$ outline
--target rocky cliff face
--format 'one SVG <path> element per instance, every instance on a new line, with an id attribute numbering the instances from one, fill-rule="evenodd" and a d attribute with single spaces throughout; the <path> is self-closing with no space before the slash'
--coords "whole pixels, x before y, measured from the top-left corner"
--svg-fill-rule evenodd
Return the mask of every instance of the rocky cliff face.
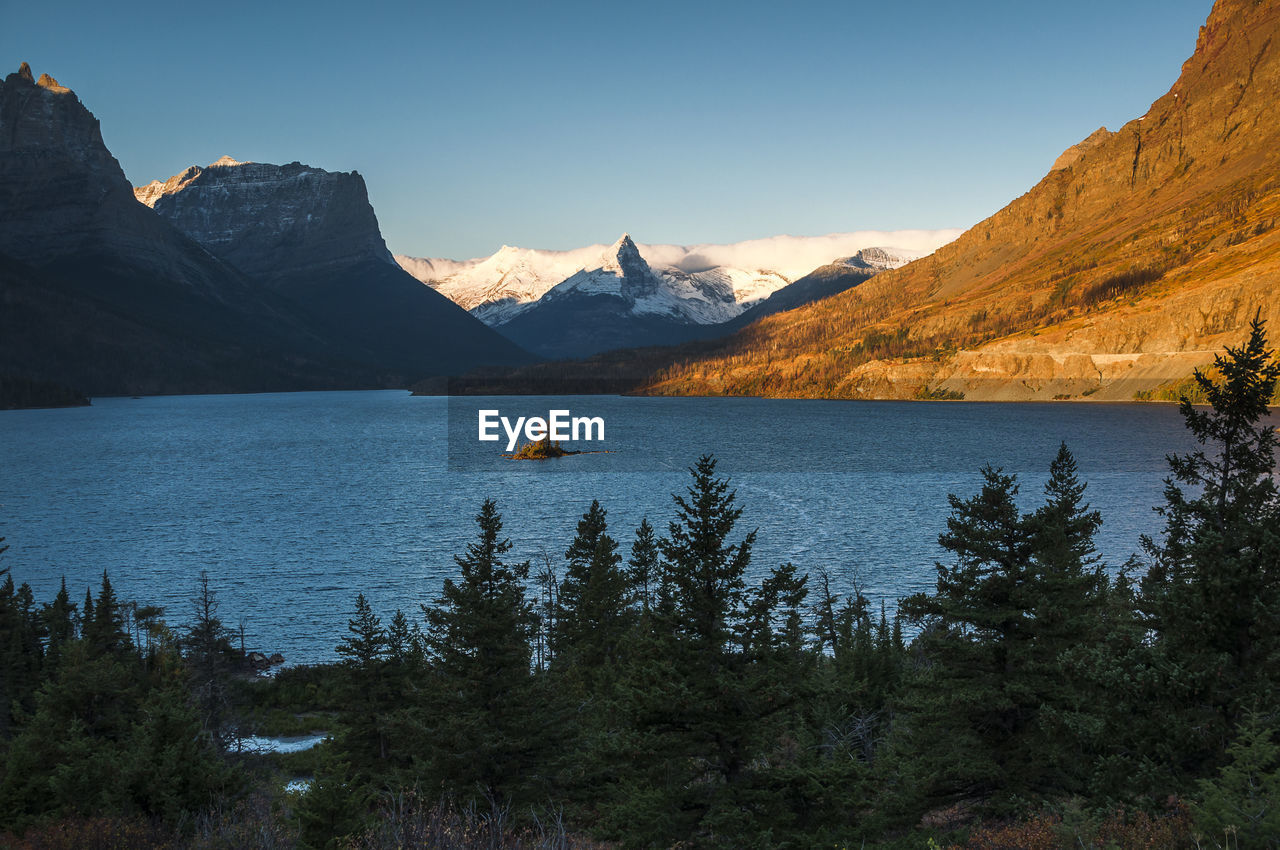
<path id="1" fill-rule="evenodd" d="M 297 163 L 278 165 L 238 161 L 225 156 L 206 168 L 192 167 L 164 181 L 156 181 L 134 190 L 134 196 L 188 235 L 247 274 L 258 276 L 322 269 L 366 260 L 394 264 L 384 242 L 362 177 L 357 173 L 330 172 Z"/>
<path id="2" fill-rule="evenodd" d="M 89 394 L 204 392 L 326 387 L 360 380 L 360 373 L 333 361 L 318 338 L 246 278 L 137 202 L 119 165 L 103 143 L 98 121 L 71 91 L 46 74 L 35 80 L 27 65 L 0 82 L 0 304 L 0 373 L 72 385 Z"/>
<path id="3" fill-rule="evenodd" d="M 1243 339 L 1248 320 L 1259 310 L 1280 335 L 1280 100 L 1280 5 L 1250 0 L 1218 0 L 1176 84 L 1142 116 L 1114 132 L 1098 131 L 1060 157 L 1049 174 L 1027 193 L 927 258 L 881 275 L 835 298 L 766 319 L 732 338 L 712 355 L 677 355 L 678 364 L 650 388 L 655 392 L 900 397 L 940 390 L 974 399 L 1130 398 L 1212 360 L 1213 352 Z"/>
<path id="4" fill-rule="evenodd" d="M 25 62 L 19 71 L 8 75 L 0 85 L 0 252 L 23 262 L 44 265 L 80 255 L 104 253 L 128 257 L 130 263 L 170 277 L 189 286 L 212 292 L 222 271 L 211 267 L 208 256 L 137 204 L 124 173 L 103 142 L 98 121 L 72 92 L 45 73 L 36 82 Z"/>
<path id="5" fill-rule="evenodd" d="M 394 383 L 415 377 L 456 374 L 482 364 L 514 364 L 530 360 L 526 353 L 443 296 L 418 282 L 398 265 L 387 250 L 360 174 L 331 172 L 293 162 L 285 165 L 243 162 L 224 157 L 207 167 L 192 167 L 164 181 L 155 181 L 134 191 L 139 200 L 218 257 L 295 305 L 299 314 L 351 360 L 370 365 Z"/>

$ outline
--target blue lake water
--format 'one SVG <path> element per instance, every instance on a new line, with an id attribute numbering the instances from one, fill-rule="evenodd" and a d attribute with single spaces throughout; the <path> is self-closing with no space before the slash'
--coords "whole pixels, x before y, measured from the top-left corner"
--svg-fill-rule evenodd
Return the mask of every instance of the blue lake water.
<path id="1" fill-rule="evenodd" d="M 228 625 L 244 623 L 248 647 L 283 653 L 291 664 L 329 660 L 360 590 L 386 619 L 398 607 L 417 617 L 419 603 L 433 599 L 475 531 L 473 518 L 483 498 L 496 498 L 517 559 L 561 558 L 582 513 L 595 497 L 607 509 L 611 530 L 627 550 L 642 516 L 663 532 L 672 516 L 671 493 L 687 486 L 687 468 L 704 452 L 714 453 L 744 507 L 741 530 L 760 529 L 753 565 L 758 572 L 791 560 L 804 570 L 827 567 L 847 588 L 856 580 L 871 599 L 889 599 L 932 587 L 949 493 L 971 496 L 986 462 L 1020 474 L 1024 510 L 1034 509 L 1058 442 L 1065 440 L 1077 457 L 1091 502 L 1105 516 L 1099 550 L 1113 566 L 1139 550 L 1139 534 L 1157 532 L 1166 453 L 1192 447 L 1175 407 L 1162 405 L 926 403 L 596 397 L 467 399 L 412 397 L 403 391 L 97 399 L 89 408 L 0 412 L 0 534 L 11 548 L 0 560 L 43 601 L 51 598 L 64 575 L 77 602 L 106 568 L 122 597 L 165 606 L 170 623 L 185 622 L 199 571 L 208 570 Z M 512 417 L 562 409 L 606 419 L 606 454 L 585 454 L 546 462 L 514 461 L 499 456 L 504 446 L 476 441 L 476 408 L 493 407 Z"/>

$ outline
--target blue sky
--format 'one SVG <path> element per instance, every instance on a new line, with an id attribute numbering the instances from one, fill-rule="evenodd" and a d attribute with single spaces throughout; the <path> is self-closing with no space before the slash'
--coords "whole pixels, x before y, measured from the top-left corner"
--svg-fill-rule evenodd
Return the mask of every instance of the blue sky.
<path id="1" fill-rule="evenodd" d="M 613 240 L 624 230 L 643 242 L 685 244 L 873 229 L 971 226 L 1035 184 L 1060 151 L 1104 124 L 1113 129 L 1139 115 L 1174 82 L 1212 5 L 1210 0 L 1081 0 L 1066 5 L 1029 2 L 898 2 L 536 3 L 330 2 L 177 6 L 170 3 L 39 3 L 0 0 L 0 65 L 7 73 L 24 60 L 70 87 L 101 120 L 104 138 L 135 185 L 226 155 L 266 162 L 294 161 L 364 174 L 388 244 L 396 253 L 461 258 L 490 254 L 503 244 L 560 249 Z"/>

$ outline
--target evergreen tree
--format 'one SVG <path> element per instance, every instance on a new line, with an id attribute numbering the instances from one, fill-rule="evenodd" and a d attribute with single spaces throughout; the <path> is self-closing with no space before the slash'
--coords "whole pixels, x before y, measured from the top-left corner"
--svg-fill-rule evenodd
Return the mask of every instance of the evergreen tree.
<path id="1" fill-rule="evenodd" d="M 653 605 L 656 588 L 659 583 L 659 554 L 653 528 L 645 517 L 638 528 L 627 565 L 627 578 L 631 586 L 633 597 L 639 601 L 642 614 L 647 614 Z"/>
<path id="2" fill-rule="evenodd" d="M 344 637 L 335 650 L 341 656 L 345 665 L 354 670 L 367 674 L 371 678 L 375 678 L 380 663 L 384 658 L 387 648 L 387 632 L 382 628 L 380 618 L 374 614 L 363 593 L 359 593 L 356 599 L 355 616 L 348 620 L 349 635 Z"/>
<path id="3" fill-rule="evenodd" d="M 1017 692 L 1022 645 L 1029 636 L 1023 590 L 1029 574 L 1032 545 L 1015 501 L 1018 488 L 1015 478 L 987 465 L 982 471 L 983 485 L 978 494 L 967 500 L 949 496 L 952 512 L 939 543 L 956 557 L 953 565 L 936 564 L 937 590 L 931 595 L 919 594 L 902 601 L 902 609 L 922 627 L 916 643 L 928 662 L 911 690 L 911 745 L 933 780 L 930 793 L 942 797 L 985 795 L 1010 785 L 1008 774 L 1019 734 L 1029 721 L 1027 696 Z"/>
<path id="4" fill-rule="evenodd" d="M 10 735 L 15 719 L 15 708 L 20 712 L 30 711 L 39 682 L 43 659 L 42 637 L 45 633 L 44 624 L 35 607 L 30 587 L 25 584 L 15 589 L 11 575 L 4 574 L 0 587 L 0 743 Z"/>
<path id="5" fill-rule="evenodd" d="M 477 517 L 479 538 L 468 546 L 465 554 L 454 557 L 460 573 L 457 580 L 445 579 L 442 594 L 433 606 L 423 606 L 428 624 L 426 643 L 433 682 L 428 706 L 422 721 L 426 737 L 421 746 L 430 764 L 429 786 L 444 785 L 460 794 L 512 799 L 527 794 L 536 783 L 535 760 L 539 727 L 531 703 L 531 637 L 535 619 L 522 582 L 528 575 L 529 563 L 508 564 L 504 558 L 512 544 L 501 536 L 502 522 L 494 501 L 485 500 Z"/>
<path id="6" fill-rule="evenodd" d="M 94 610 L 92 593 L 91 588 L 86 587 L 86 594 L 82 605 L 78 622 L 78 633 L 81 638 L 87 638 L 92 629 L 92 625 L 94 618 Z"/>
<path id="7" fill-rule="evenodd" d="M 737 542 L 729 542 L 742 511 L 726 480 L 715 477 L 716 460 L 704 455 L 690 471 L 693 480 L 684 495 L 673 495 L 677 517 L 658 546 L 663 558 L 657 603 L 631 651 L 626 680 L 625 776 L 620 778 L 617 804 L 608 815 L 614 829 L 626 829 L 642 843 L 667 845 L 679 839 L 711 843 L 743 838 L 744 824 L 768 797 L 754 783 L 753 759 L 771 731 L 761 723 L 764 694 L 756 693 L 752 658 L 742 651 L 744 633 L 750 630 L 745 576 L 755 535 L 753 531 Z M 786 592 L 793 600 L 796 591 L 782 578 L 768 595 L 776 599 Z M 757 610 L 756 623 L 773 622 L 775 613 Z"/>
<path id="8" fill-rule="evenodd" d="M 1095 646 L 1106 639 L 1107 619 L 1100 615 L 1110 585 L 1095 553 L 1094 538 L 1103 521 L 1084 500 L 1086 485 L 1079 480 L 1077 463 L 1063 442 L 1052 464 L 1044 490 L 1045 502 L 1025 520 L 1031 540 L 1031 568 L 1024 596 L 1028 620 L 1029 643 L 1022 667 L 1023 689 L 1039 700 L 1034 729 L 1028 730 L 1026 757 L 1042 766 L 1028 784 L 1037 791 L 1086 792 L 1092 780 L 1089 760 L 1099 752 L 1090 730 L 1096 728 L 1106 707 L 1090 697 L 1077 669 L 1066 656 L 1082 646 Z"/>
<path id="9" fill-rule="evenodd" d="M 1105 583 L 1092 561 L 1093 536 L 1102 520 L 1083 503 L 1084 488 L 1070 453 L 1062 445 L 1051 467 L 1044 506 L 1023 517 L 1016 505 L 1017 479 L 989 466 L 984 468 L 981 492 L 966 501 L 951 495 L 952 513 L 938 542 L 955 556 L 954 565 L 937 564 L 937 591 L 904 599 L 901 609 L 923 627 L 916 645 L 927 660 L 910 689 L 912 716 L 908 740 L 931 784 L 930 793 L 939 797 L 978 796 L 1005 800 L 1076 789 L 1084 772 L 1075 731 L 1080 723 L 1079 680 L 1071 678 L 1064 654 L 1080 643 L 1101 638 L 1089 619 L 1096 618 Z"/>
<path id="10" fill-rule="evenodd" d="M 113 654 L 122 652 L 130 648 L 129 636 L 124 626 L 124 616 L 105 569 L 98 597 L 92 605 L 86 604 L 84 636 L 91 650 L 98 653 Z"/>
<path id="11" fill-rule="evenodd" d="M 1200 411 L 1184 399 L 1180 411 L 1200 447 L 1189 454 L 1169 457 L 1172 476 L 1166 480 L 1165 503 L 1159 510 L 1165 520 L 1163 540 L 1146 539 L 1143 544 L 1152 561 L 1142 584 L 1141 607 L 1158 639 L 1159 653 L 1182 671 L 1184 685 L 1195 694 L 1180 713 L 1183 733 L 1194 741 L 1183 767 L 1192 771 L 1222 756 L 1222 742 L 1254 701 L 1272 701 L 1280 680 L 1280 527 L 1280 495 L 1275 477 L 1276 430 L 1265 419 L 1280 371 L 1273 352 L 1267 349 L 1263 322 L 1255 318 L 1247 343 L 1215 358 L 1216 381 L 1197 370 L 1194 379 L 1209 401 L 1210 409 Z"/>
<path id="12" fill-rule="evenodd" d="M 617 552 L 617 544 L 607 532 L 606 511 L 594 500 L 577 525 L 577 534 L 565 552 L 567 568 L 558 589 L 551 643 L 557 664 L 562 670 L 571 667 L 588 681 L 598 681 L 614 664 L 619 646 L 629 628 L 626 579 L 619 567 L 622 558 Z"/>
<path id="13" fill-rule="evenodd" d="M 1280 848 L 1280 744 L 1276 743 L 1273 731 L 1258 712 L 1246 712 L 1235 739 L 1227 750 L 1228 759 L 1214 779 L 1200 781 L 1195 813 L 1197 825 L 1211 842 L 1242 848 Z"/>
<path id="14" fill-rule="evenodd" d="M 142 660 L 130 652 L 103 652 L 83 639 L 65 645 L 59 664 L 37 693 L 34 710 L 6 755 L 0 777 L 0 823 L 22 827 L 41 817 L 137 815 L 180 823 L 239 789 L 236 775 L 224 765 L 187 700 L 178 659 L 171 655 L 155 671 L 145 671 Z"/>
<path id="15" fill-rule="evenodd" d="M 658 543 L 663 559 L 663 578 L 675 603 L 673 624 L 678 634 L 699 644 L 710 653 L 725 646 L 732 637 L 731 621 L 742 614 L 745 586 L 744 578 L 756 534 L 753 530 L 741 542 L 729 543 L 728 539 L 743 510 L 736 505 L 736 493 L 729 490 L 729 481 L 715 477 L 716 460 L 704 454 L 690 470 L 693 480 L 685 496 L 673 495 L 678 519 L 669 524 L 668 535 Z"/>
<path id="16" fill-rule="evenodd" d="M 75 619 L 77 606 L 69 601 L 65 578 L 63 576 L 59 590 L 52 603 L 46 603 L 42 611 L 48 638 L 48 654 L 54 658 L 62 646 L 76 637 Z"/>
<path id="17" fill-rule="evenodd" d="M 205 731 L 217 747 L 226 749 L 232 735 L 229 725 L 231 717 L 230 681 L 236 654 L 232 642 L 232 635 L 218 616 L 218 604 L 215 591 L 211 587 L 207 571 L 202 570 L 199 577 L 197 593 L 192 602 L 193 619 L 180 640 L 187 664 L 191 690 Z M 100 613 L 103 607 L 101 600 L 97 606 Z"/>
<path id="18" fill-rule="evenodd" d="M 386 659 L 388 636 L 363 594 L 358 593 L 355 605 L 355 616 L 348 620 L 348 633 L 336 648 L 346 672 L 343 748 L 352 757 L 352 762 L 364 779 L 378 770 L 378 763 L 387 760 L 389 753 L 389 742 L 384 730 L 384 714 L 392 709 L 386 699 L 387 684 L 383 676 Z"/>

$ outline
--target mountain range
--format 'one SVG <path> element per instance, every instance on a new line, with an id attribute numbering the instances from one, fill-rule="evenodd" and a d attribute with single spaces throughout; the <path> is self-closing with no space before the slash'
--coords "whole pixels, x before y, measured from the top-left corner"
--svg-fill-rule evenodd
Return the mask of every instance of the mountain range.
<path id="1" fill-rule="evenodd" d="M 641 257 L 657 275 L 669 281 L 674 295 L 694 289 L 714 293 L 732 292 L 734 307 L 720 297 L 694 298 L 686 314 L 691 321 L 702 323 L 725 321 L 820 266 L 877 246 L 890 246 L 868 255 L 867 264 L 881 270 L 924 256 L 959 235 L 959 230 L 864 231 L 813 237 L 783 236 L 722 245 L 706 244 L 688 246 L 635 243 Z M 617 253 L 618 243 L 593 245 L 565 251 L 541 250 L 504 246 L 489 257 L 460 261 L 396 255 L 395 260 L 416 278 L 436 289 L 492 326 L 499 326 L 530 308 L 549 291 L 577 273 L 605 267 Z M 708 306 L 718 300 L 721 307 Z"/>
<path id="2" fill-rule="evenodd" d="M 91 395 L 393 386 L 440 374 L 502 375 L 505 387 L 550 389 L 567 373 L 574 388 L 601 386 L 660 394 L 739 394 L 806 397 L 1126 400 L 1174 395 L 1191 371 L 1243 336 L 1250 319 L 1280 320 L 1280 119 L 1280 6 L 1251 0 L 1217 0 L 1176 83 L 1143 114 L 1114 132 L 1101 127 L 1061 154 L 1036 186 L 957 238 L 942 231 L 788 237 L 722 246 L 637 245 L 627 234 L 613 244 L 553 252 L 505 247 L 490 257 L 464 261 L 394 257 L 388 252 L 360 174 L 223 159 L 134 189 L 104 144 L 97 120 L 68 88 L 23 66 L 0 84 L 0 376 L 14 386 L 71 385 Z M 588 357 L 581 363 L 535 364 L 537 358 Z"/>
<path id="3" fill-rule="evenodd" d="M 427 376 L 464 371 L 480 365 L 528 363 L 532 357 L 399 269 L 385 249 L 361 178 L 298 166 L 221 165 L 189 170 L 149 192 L 156 210 L 140 202 L 103 140 L 98 121 L 71 91 L 46 74 L 36 80 L 25 63 L 0 83 L 0 304 L 0 373 L 16 380 L 68 384 L 88 394 L 190 393 L 395 386 Z"/>
<path id="4" fill-rule="evenodd" d="M 597 245 L 570 251 L 538 251 L 505 246 L 490 257 L 463 262 L 396 256 L 397 261 L 407 270 L 528 350 L 553 358 L 579 357 L 613 349 L 670 344 L 725 335 L 768 313 L 796 306 L 861 282 L 877 272 L 901 266 L 954 237 L 953 231 L 906 231 L 895 233 L 870 232 L 811 237 L 786 237 L 727 245 L 639 245 L 627 233 L 609 247 Z M 868 247 L 832 262 L 833 251 L 847 250 L 887 235 L 914 245 L 916 249 Z M 821 262 L 825 284 L 817 287 L 805 273 Z M 837 266 L 841 274 L 827 273 Z M 730 263 L 756 263 L 746 267 Z"/>

